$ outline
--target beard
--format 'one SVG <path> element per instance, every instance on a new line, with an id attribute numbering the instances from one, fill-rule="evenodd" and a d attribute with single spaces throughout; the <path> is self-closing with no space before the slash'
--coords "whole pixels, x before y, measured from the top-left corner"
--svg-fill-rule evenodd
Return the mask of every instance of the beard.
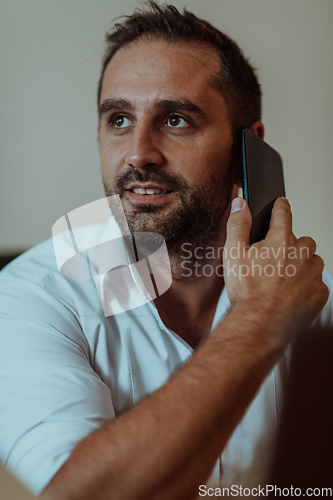
<path id="1" fill-rule="evenodd" d="M 222 225 L 222 219 L 230 205 L 234 183 L 234 170 L 232 156 L 221 169 L 221 174 L 209 178 L 205 184 L 189 184 L 182 175 L 169 173 L 155 167 L 147 167 L 143 169 L 132 168 L 123 173 L 117 175 L 113 182 L 109 185 L 103 180 L 106 196 L 119 195 L 123 206 L 127 224 L 132 235 L 136 232 L 152 232 L 164 236 L 170 257 L 174 262 L 173 267 L 177 267 L 177 258 L 180 254 L 182 244 L 191 243 L 194 248 L 203 247 L 202 254 L 204 254 L 204 247 L 215 245 L 221 235 Z M 124 199 L 126 189 L 124 187 L 135 181 L 140 182 L 150 182 L 162 185 L 168 190 L 176 192 L 179 202 L 176 207 L 169 209 L 153 204 L 140 204 L 132 205 Z M 197 250 L 196 254 L 201 255 Z"/>

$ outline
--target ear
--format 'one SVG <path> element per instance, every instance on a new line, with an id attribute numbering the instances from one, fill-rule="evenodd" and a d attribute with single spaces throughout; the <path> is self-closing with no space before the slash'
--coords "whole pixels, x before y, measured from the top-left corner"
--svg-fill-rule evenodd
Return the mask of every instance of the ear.
<path id="1" fill-rule="evenodd" d="M 264 139 L 264 133 L 265 131 L 263 123 L 260 121 L 256 121 L 248 127 L 249 129 L 259 137 L 262 139 Z M 242 180 L 240 176 L 237 176 L 235 186 L 237 186 L 237 188 L 241 188 L 242 186 Z"/>
<path id="2" fill-rule="evenodd" d="M 247 127 L 254 133 L 262 139 L 264 139 L 264 126 L 262 122 L 260 121 L 255 121 L 251 126 Z"/>

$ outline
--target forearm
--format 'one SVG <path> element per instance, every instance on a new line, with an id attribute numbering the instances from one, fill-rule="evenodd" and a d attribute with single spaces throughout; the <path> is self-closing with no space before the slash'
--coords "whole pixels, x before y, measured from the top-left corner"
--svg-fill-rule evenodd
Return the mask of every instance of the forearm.
<path id="1" fill-rule="evenodd" d="M 46 488 L 46 492 L 62 499 L 148 499 L 176 499 L 196 498 L 199 486 L 206 481 L 218 457 L 251 400 L 281 352 L 282 348 L 267 340 L 270 332 L 261 333 L 268 328 L 266 320 L 262 319 L 260 325 L 252 320 L 254 314 L 232 310 L 211 337 L 184 367 L 163 387 L 127 413 L 86 438 L 75 448 L 71 456 Z"/>

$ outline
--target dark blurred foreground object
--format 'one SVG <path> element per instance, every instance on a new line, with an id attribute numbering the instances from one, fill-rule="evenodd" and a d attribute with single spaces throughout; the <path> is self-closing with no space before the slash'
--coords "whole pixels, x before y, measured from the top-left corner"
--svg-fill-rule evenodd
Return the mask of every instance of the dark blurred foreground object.
<path id="1" fill-rule="evenodd" d="M 16 253 L 15 253 L 4 255 L 0 255 L 0 270 L 8 264 L 14 259 L 20 255 L 24 250 L 21 251 Z"/>
<path id="2" fill-rule="evenodd" d="M 271 479 L 269 484 L 282 488 L 291 486 L 302 489 L 302 496 L 307 488 L 333 488 L 333 329 L 320 329 L 316 328 L 302 334 L 293 347 L 289 381 L 280 424 L 275 460 L 272 471 Z"/>

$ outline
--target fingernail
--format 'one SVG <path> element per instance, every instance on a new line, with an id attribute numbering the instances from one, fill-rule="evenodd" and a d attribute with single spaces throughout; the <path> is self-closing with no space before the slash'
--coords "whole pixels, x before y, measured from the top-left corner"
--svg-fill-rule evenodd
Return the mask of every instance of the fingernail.
<path id="1" fill-rule="evenodd" d="M 231 207 L 231 214 L 236 212 L 242 209 L 244 205 L 244 201 L 243 199 L 238 197 L 238 198 L 233 199 Z"/>

